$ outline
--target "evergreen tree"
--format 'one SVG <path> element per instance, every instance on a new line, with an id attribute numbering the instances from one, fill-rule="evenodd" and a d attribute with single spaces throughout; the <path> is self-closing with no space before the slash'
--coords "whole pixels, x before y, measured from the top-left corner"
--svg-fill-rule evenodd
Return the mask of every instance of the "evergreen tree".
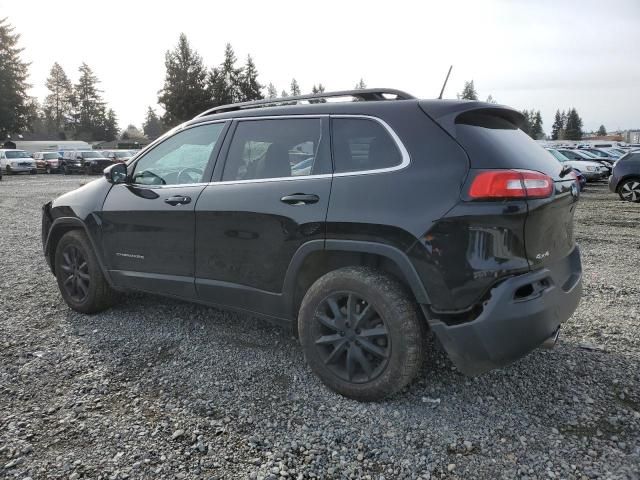
<path id="1" fill-rule="evenodd" d="M 74 88 L 73 102 L 74 106 L 75 130 L 75 134 L 76 138 L 88 141 L 102 139 L 104 132 L 104 126 L 106 115 L 105 105 L 102 99 L 100 92 L 97 87 L 99 81 L 89 66 L 83 62 L 79 68 L 80 76 L 78 82 Z"/>
<path id="2" fill-rule="evenodd" d="M 70 121 L 72 105 L 71 105 L 73 89 L 71 82 L 62 68 L 56 61 L 51 68 L 49 76 L 46 81 L 46 86 L 50 93 L 45 97 L 44 108 L 46 113 L 51 123 L 51 130 L 56 133 L 64 131 Z"/>
<path id="3" fill-rule="evenodd" d="M 465 81 L 465 84 L 462 93 L 458 95 L 458 99 L 476 100 L 477 101 L 479 97 L 474 85 L 474 81 L 472 80 L 470 81 Z"/>
<path id="4" fill-rule="evenodd" d="M 291 82 L 290 88 L 291 92 L 291 96 L 297 96 L 301 94 L 300 88 L 295 78 L 293 78 Z"/>
<path id="5" fill-rule="evenodd" d="M 236 58 L 232 46 L 228 43 L 225 48 L 224 60 L 218 67 L 214 67 L 209 74 L 208 83 L 211 94 L 213 106 L 225 105 L 237 102 L 242 100 L 241 82 L 243 71 L 235 66 Z"/>
<path id="6" fill-rule="evenodd" d="M 267 88 L 267 97 L 268 99 L 272 99 L 277 98 L 278 94 L 277 95 L 277 91 L 273 83 L 269 83 L 268 87 Z"/>
<path id="7" fill-rule="evenodd" d="M 365 89 L 367 88 L 366 84 L 362 78 L 361 78 L 358 83 L 357 82 L 354 88 L 357 89 Z"/>
<path id="8" fill-rule="evenodd" d="M 154 140 L 160 136 L 161 136 L 165 129 L 160 118 L 153 109 L 149 106 L 147 111 L 143 125 L 143 129 L 144 135 L 150 139 L 150 140 Z"/>
<path id="9" fill-rule="evenodd" d="M 113 109 L 109 108 L 106 113 L 104 124 L 104 128 L 103 139 L 108 142 L 116 139 L 118 134 L 118 125 L 117 116 Z"/>
<path id="10" fill-rule="evenodd" d="M 563 139 L 564 124 L 563 123 L 563 116 L 558 108 L 556 112 L 553 125 L 552 124 L 551 139 L 554 140 L 559 140 Z"/>
<path id="11" fill-rule="evenodd" d="M 28 130 L 38 136 L 41 137 L 47 136 L 48 132 L 48 122 L 43 110 L 35 97 L 29 97 L 26 104 L 26 122 Z"/>
<path id="12" fill-rule="evenodd" d="M 244 101 L 259 100 L 264 98 L 262 91 L 263 86 L 257 81 L 258 73 L 256 67 L 250 55 L 248 55 L 246 64 L 240 76 L 240 101 Z"/>
<path id="13" fill-rule="evenodd" d="M 534 140 L 544 139 L 544 133 L 542 125 L 543 121 L 541 116 L 541 112 L 539 110 L 535 112 L 535 114 L 533 110 L 530 113 L 530 120 L 531 128 L 529 134 Z"/>
<path id="14" fill-rule="evenodd" d="M 325 87 L 321 84 L 323 83 L 319 83 L 317 87 L 314 83 L 311 94 L 319 94 L 324 93 L 325 89 Z M 326 103 L 326 99 L 317 99 L 313 100 L 308 101 L 311 103 Z"/>
<path id="15" fill-rule="evenodd" d="M 487 96 L 486 103 L 495 104 L 497 103 L 495 99 L 493 98 L 491 94 Z"/>
<path id="16" fill-rule="evenodd" d="M 290 95 L 285 91 L 287 90 L 282 90 L 281 95 L 281 97 L 287 97 Z"/>
<path id="17" fill-rule="evenodd" d="M 597 134 L 599 135 L 597 136 L 606 136 L 607 134 L 607 132 L 604 125 L 601 125 L 598 130 Z"/>
<path id="18" fill-rule="evenodd" d="M 186 36 L 183 32 L 179 38 L 178 44 L 174 50 L 165 52 L 165 63 L 166 71 L 164 85 L 159 94 L 158 102 L 166 110 L 163 119 L 166 126 L 174 126 L 195 116 L 211 106 L 211 94 L 207 87 L 207 71 L 199 54 L 190 47 Z"/>
<path id="19" fill-rule="evenodd" d="M 567 113 L 567 117 L 564 137 L 568 140 L 581 140 L 583 135 L 582 127 L 583 125 L 582 119 L 580 117 L 575 108 L 571 108 Z"/>
<path id="20" fill-rule="evenodd" d="M 27 81 L 29 64 L 23 61 L 20 56 L 23 49 L 18 47 L 19 35 L 13 33 L 14 28 L 7 22 L 7 18 L 0 18 L 0 139 L 2 143 L 6 137 L 12 133 L 18 132 L 28 127 L 28 119 L 29 111 L 27 91 L 29 87 Z"/>

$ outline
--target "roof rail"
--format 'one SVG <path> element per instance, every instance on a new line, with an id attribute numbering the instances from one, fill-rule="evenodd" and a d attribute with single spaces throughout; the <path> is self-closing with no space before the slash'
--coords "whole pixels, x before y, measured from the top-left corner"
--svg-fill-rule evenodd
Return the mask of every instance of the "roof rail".
<path id="1" fill-rule="evenodd" d="M 214 107 L 203 112 L 194 118 L 197 118 L 217 113 L 221 113 L 233 111 L 285 104 L 296 104 L 302 101 L 306 101 L 349 96 L 360 101 L 367 101 L 390 100 L 384 95 L 395 95 L 395 100 L 404 100 L 415 99 L 415 97 L 405 92 L 396 89 L 380 88 L 373 88 L 369 89 L 359 89 L 329 92 L 324 93 L 301 95 L 236 103 Z"/>

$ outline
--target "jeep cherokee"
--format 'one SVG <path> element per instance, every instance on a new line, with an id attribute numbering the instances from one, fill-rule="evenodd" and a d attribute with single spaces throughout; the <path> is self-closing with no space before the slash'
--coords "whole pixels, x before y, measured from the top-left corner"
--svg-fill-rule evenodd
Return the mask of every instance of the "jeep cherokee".
<path id="1" fill-rule="evenodd" d="M 423 359 L 426 331 L 432 331 L 461 372 L 473 375 L 510 363 L 542 344 L 554 344 L 560 325 L 574 313 L 581 295 L 581 259 L 573 234 L 573 218 L 579 194 L 575 176 L 518 128 L 523 119 L 519 112 L 504 106 L 472 101 L 422 100 L 392 89 L 366 89 L 243 103 L 213 108 L 168 132 L 127 163 L 109 166 L 102 177 L 43 206 L 43 251 L 68 306 L 80 312 L 95 313 L 112 305 L 118 291 L 138 290 L 248 312 L 294 327 L 309 366 L 329 387 L 348 397 L 366 401 L 380 399 L 405 387 L 417 375 Z"/>

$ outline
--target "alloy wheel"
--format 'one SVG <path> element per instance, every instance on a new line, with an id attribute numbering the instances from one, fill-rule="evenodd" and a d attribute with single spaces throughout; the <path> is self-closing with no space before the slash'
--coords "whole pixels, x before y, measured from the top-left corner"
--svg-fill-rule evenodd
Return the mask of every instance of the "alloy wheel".
<path id="1" fill-rule="evenodd" d="M 633 202 L 637 202 L 640 201 L 640 180 L 634 180 L 627 180 L 622 186 L 620 190 L 620 196 L 625 200 Z"/>
<path id="2" fill-rule="evenodd" d="M 366 383 L 376 378 L 385 370 L 391 355 L 391 343 L 389 333 L 382 318 L 371 303 L 353 292 L 336 292 L 324 299 L 317 308 L 315 313 L 316 329 L 315 345 L 326 368 L 339 378 L 354 383 Z"/>
<path id="3" fill-rule="evenodd" d="M 81 303 L 87 298 L 89 291 L 90 277 L 88 264 L 84 254 L 80 249 L 73 245 L 69 245 L 64 250 L 62 256 L 62 262 L 61 266 L 63 278 L 63 287 L 70 298 L 76 302 Z"/>

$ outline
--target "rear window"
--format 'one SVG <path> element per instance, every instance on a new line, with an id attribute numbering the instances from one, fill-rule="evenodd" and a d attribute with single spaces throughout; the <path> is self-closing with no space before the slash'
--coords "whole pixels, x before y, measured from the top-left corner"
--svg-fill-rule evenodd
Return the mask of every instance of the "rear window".
<path id="1" fill-rule="evenodd" d="M 332 120 L 334 169 L 336 173 L 353 172 L 388 168 L 400 165 L 402 161 L 402 156 L 395 142 L 384 127 L 378 122 L 373 120 L 356 118 L 351 119 L 337 118 Z"/>
<path id="2" fill-rule="evenodd" d="M 456 120 L 456 139 L 465 149 L 470 159 L 472 168 L 481 169 L 525 169 L 539 171 L 557 179 L 562 168 L 558 161 L 546 151 L 511 121 L 498 115 L 479 112 L 469 112 L 459 116 Z"/>

